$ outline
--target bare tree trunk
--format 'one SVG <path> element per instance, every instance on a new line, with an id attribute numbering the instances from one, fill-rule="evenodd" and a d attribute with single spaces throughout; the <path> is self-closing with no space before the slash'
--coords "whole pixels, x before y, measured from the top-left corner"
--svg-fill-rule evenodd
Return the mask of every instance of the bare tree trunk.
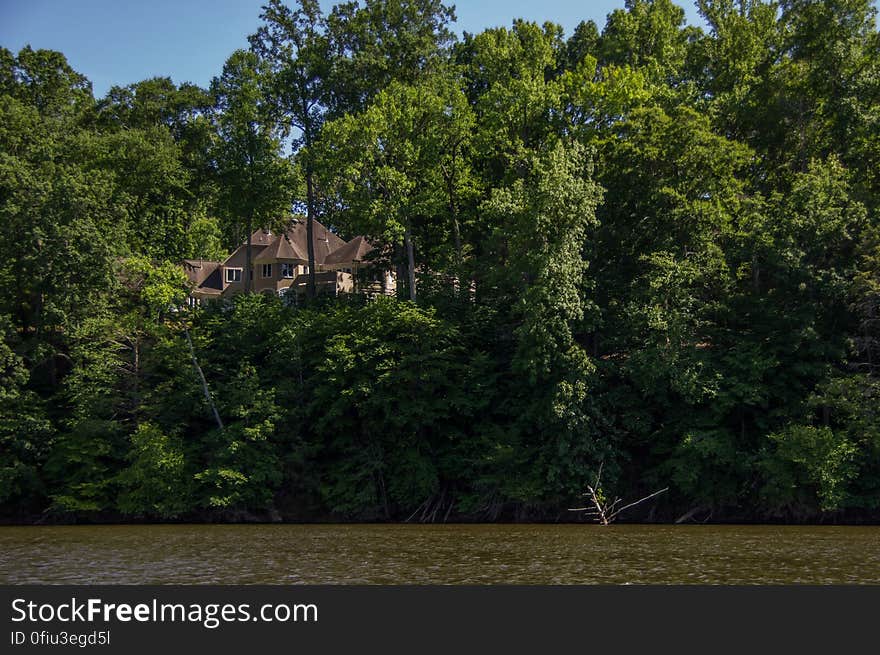
<path id="1" fill-rule="evenodd" d="M 618 506 L 622 499 L 619 497 L 610 502 L 605 499 L 601 486 L 601 478 L 604 462 L 600 465 L 595 484 L 587 487 L 588 492 L 583 495 L 588 497 L 591 503 L 590 507 L 573 508 L 568 511 L 585 511 L 588 516 L 593 516 L 602 525 L 610 525 L 619 514 L 628 509 L 636 506 L 667 491 L 668 487 L 654 492 L 636 501 L 619 508 Z"/>
<path id="2" fill-rule="evenodd" d="M 140 395 L 140 387 L 139 383 L 140 369 L 140 341 L 139 336 L 135 336 L 133 340 L 133 371 L 134 375 L 133 384 L 133 414 L 136 424 L 139 416 L 141 402 Z"/>
<path id="3" fill-rule="evenodd" d="M 245 278 L 244 285 L 245 294 L 250 294 L 252 287 L 252 245 L 253 223 L 253 207 L 254 203 L 250 201 L 247 220 L 246 249 L 246 269 L 244 273 Z M 254 194 L 254 161 L 252 153 L 249 148 L 248 159 L 248 167 L 250 186 L 248 190 L 248 194 Z M 254 136 L 249 133 L 249 137 Z"/>
<path id="4" fill-rule="evenodd" d="M 224 426 L 207 384 L 204 374 L 197 360 L 191 338 L 187 328 L 183 328 L 189 347 L 192 361 L 200 380 L 204 395 L 209 406 L 212 411 L 215 420 L 220 430 L 224 430 Z"/>
<path id="5" fill-rule="evenodd" d="M 314 171 L 311 159 L 312 131 L 313 127 L 308 105 L 303 97 L 303 133 L 305 149 L 305 156 L 304 160 L 307 197 L 307 215 L 306 220 L 307 242 L 308 274 L 306 294 L 308 298 L 314 298 L 316 294 L 316 267 L 314 241 L 315 197 L 314 190 Z"/>
<path id="6" fill-rule="evenodd" d="M 399 244 L 395 243 L 393 247 L 393 258 L 397 283 L 396 284 L 396 297 L 399 299 L 403 299 L 406 289 L 407 283 L 404 281 L 407 279 L 406 272 L 406 267 L 403 261 L 403 254 L 401 246 Z"/>
<path id="7" fill-rule="evenodd" d="M 251 236 L 253 232 L 253 221 L 252 216 L 249 216 L 247 225 L 246 258 L 246 269 L 244 272 L 244 287 L 245 293 L 250 293 L 252 288 L 252 277 L 251 273 L 252 269 L 252 241 Z"/>
<path id="8" fill-rule="evenodd" d="M 414 250 L 411 231 L 407 225 L 404 235 L 404 239 L 407 258 L 407 267 L 409 292 L 410 300 L 415 302 L 417 297 L 414 266 Z"/>
<path id="9" fill-rule="evenodd" d="M 306 223 L 307 233 L 308 278 L 307 287 L 307 297 L 314 298 L 316 294 L 316 275 L 315 252 L 313 236 L 314 232 L 314 197 L 313 174 L 311 170 L 311 165 L 307 163 L 306 177 L 307 197 L 307 219 Z"/>

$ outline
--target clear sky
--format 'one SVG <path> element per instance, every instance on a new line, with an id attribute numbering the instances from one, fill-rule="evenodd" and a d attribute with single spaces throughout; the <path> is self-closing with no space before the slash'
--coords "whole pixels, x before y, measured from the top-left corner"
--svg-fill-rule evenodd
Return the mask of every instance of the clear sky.
<path id="1" fill-rule="evenodd" d="M 226 58 L 234 49 L 247 47 L 247 36 L 257 30 L 262 0 L 0 0 L 0 45 L 16 52 L 26 45 L 63 52 L 74 69 L 92 80 L 95 96 L 103 96 L 111 85 L 124 85 L 155 76 L 170 76 L 176 82 L 190 81 L 205 86 L 219 73 Z M 569 34 L 580 20 L 593 19 L 601 29 L 609 12 L 624 5 L 624 0 L 461 0 L 455 3 L 457 16 L 456 31 L 478 32 L 487 27 L 509 26 L 514 18 L 524 18 L 540 22 L 551 20 L 562 25 Z M 679 0 L 692 24 L 701 23 L 692 0 Z M 334 4 L 333 0 L 321 0 L 326 11 Z"/>

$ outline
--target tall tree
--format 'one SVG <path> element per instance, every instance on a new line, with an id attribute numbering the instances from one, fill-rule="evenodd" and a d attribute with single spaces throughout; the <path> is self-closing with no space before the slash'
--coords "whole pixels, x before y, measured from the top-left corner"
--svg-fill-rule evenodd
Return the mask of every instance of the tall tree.
<path id="1" fill-rule="evenodd" d="M 448 26 L 455 21 L 454 7 L 446 6 L 439 0 L 365 0 L 362 4 L 356 0 L 337 4 L 327 18 L 335 52 L 333 79 L 333 116 L 361 111 L 367 107 L 373 98 L 395 80 L 411 84 L 444 66 L 447 52 L 455 37 Z"/>
<path id="2" fill-rule="evenodd" d="M 264 23 L 250 39 L 251 47 L 268 66 L 272 76 L 267 88 L 278 117 L 296 133 L 292 145 L 298 156 L 305 180 L 306 195 L 308 278 L 307 295 L 314 298 L 316 269 L 313 234 L 317 207 L 313 145 L 325 120 L 330 93 L 329 78 L 332 65 L 332 53 L 331 42 L 319 4 L 316 0 L 299 0 L 297 10 L 291 10 L 280 0 L 272 0 L 264 9 L 261 17 Z"/>
<path id="3" fill-rule="evenodd" d="M 647 68 L 652 76 L 672 84 L 680 82 L 687 53 L 688 41 L 700 34 L 696 28 L 685 26 L 685 11 L 670 0 L 626 0 L 624 9 L 616 9 L 610 13 L 598 44 L 600 64 L 626 64 Z"/>
<path id="4" fill-rule="evenodd" d="M 181 168 L 186 172 L 184 228 L 188 234 L 191 224 L 190 217 L 216 213 L 217 181 L 211 154 L 215 132 L 209 116 L 214 101 L 208 91 L 190 83 L 175 84 L 169 77 L 155 77 L 123 87 L 113 86 L 98 104 L 98 123 L 102 129 L 117 131 L 146 131 L 152 135 L 167 131 L 176 145 Z"/>
<path id="5" fill-rule="evenodd" d="M 512 387 L 506 394 L 510 416 L 515 417 L 510 428 L 509 461 L 498 463 L 511 476 L 501 483 L 519 503 L 534 499 L 559 501 L 576 492 L 602 459 L 602 450 L 591 414 L 589 398 L 595 367 L 576 335 L 597 319 L 587 292 L 587 265 L 582 253 L 596 222 L 596 207 L 603 191 L 592 179 L 592 164 L 583 146 L 558 142 L 543 152 L 535 152 L 525 163 L 520 179 L 493 191 L 483 210 L 496 216 L 496 230 L 492 240 L 497 244 L 498 256 L 492 287 L 502 294 L 494 301 L 503 308 L 498 317 L 508 327 L 514 344 L 510 366 Z"/>
<path id="6" fill-rule="evenodd" d="M 4 87 L 0 96 L 0 292 L 0 314 L 9 315 L 23 338 L 21 347 L 27 349 L 31 379 L 58 383 L 55 377 L 69 331 L 102 304 L 113 278 L 114 260 L 126 252 L 127 213 L 113 198 L 118 189 L 114 173 L 95 165 L 107 141 L 87 129 L 93 103 L 88 80 L 71 70 L 60 53 L 24 49 L 17 59 L 5 50 L 2 58 Z"/>
<path id="7" fill-rule="evenodd" d="M 392 243 L 403 245 L 409 298 L 416 301 L 416 255 L 415 236 L 417 220 L 426 223 L 441 220 L 443 234 L 452 234 L 456 257 L 460 256 L 461 246 L 456 203 L 460 172 L 452 167 L 458 167 L 462 141 L 467 138 L 471 117 L 465 98 L 453 79 L 436 76 L 416 85 L 392 84 L 362 113 L 343 117 L 327 124 L 323 136 L 323 157 L 327 179 L 334 180 L 352 227 Z"/>
<path id="8" fill-rule="evenodd" d="M 215 122 L 220 138 L 216 151 L 217 167 L 223 184 L 221 198 L 230 218 L 238 225 L 244 224 L 246 231 L 246 267 L 244 285 L 246 293 L 252 290 L 253 276 L 251 235 L 256 227 L 265 227 L 277 223 L 280 217 L 289 213 L 293 194 L 293 175 L 290 161 L 282 155 L 282 126 L 273 119 L 272 107 L 267 99 L 268 69 L 253 52 L 237 50 L 227 61 L 220 77 L 213 80 L 211 88 L 216 98 Z"/>

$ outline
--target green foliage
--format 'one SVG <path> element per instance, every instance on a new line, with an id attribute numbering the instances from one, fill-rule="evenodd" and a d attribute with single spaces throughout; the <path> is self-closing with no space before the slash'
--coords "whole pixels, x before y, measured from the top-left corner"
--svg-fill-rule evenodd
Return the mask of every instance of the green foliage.
<path id="1" fill-rule="evenodd" d="M 152 520 L 265 517 L 413 520 L 559 518 L 602 468 L 603 482 L 627 496 L 670 487 L 654 508 L 664 520 L 704 507 L 723 520 L 877 520 L 880 499 L 880 48 L 875 9 L 869 0 L 699 0 L 707 31 L 685 25 L 683 10 L 668 0 L 630 0 L 609 15 L 603 30 L 586 21 L 567 36 L 558 24 L 521 21 L 454 39 L 454 9 L 435 0 L 369 0 L 336 5 L 325 14 L 315 0 L 268 2 L 247 50 L 233 52 L 208 90 L 158 77 L 115 88 L 96 102 L 89 83 L 56 51 L 0 52 L 0 512 L 24 520 L 45 511 L 73 520 L 122 515 Z M 257 227 L 276 227 L 299 208 L 347 238 L 363 233 L 375 246 L 374 272 L 396 269 L 399 299 L 351 294 L 293 305 L 251 293 L 188 309 L 181 258 L 221 260 Z"/>
<path id="2" fill-rule="evenodd" d="M 327 125 L 322 136 L 321 160 L 326 179 L 335 181 L 346 213 L 341 217 L 352 231 L 369 234 L 393 242 L 402 242 L 405 229 L 415 217 L 442 217 L 448 203 L 444 202 L 443 166 L 456 156 L 453 151 L 467 136 L 473 120 L 464 96 L 451 79 L 435 78 L 413 87 L 395 83 L 380 93 L 367 111 L 357 115 L 349 115 Z M 442 223 L 448 229 L 448 218 Z"/>
<path id="3" fill-rule="evenodd" d="M 129 466 L 119 473 L 120 495 L 118 501 L 118 509 L 125 514 L 156 516 L 164 518 L 175 517 L 191 507 L 192 480 L 187 477 L 181 444 L 165 435 L 155 425 L 141 423 L 131 437 L 131 444 L 128 456 Z"/>
<path id="4" fill-rule="evenodd" d="M 617 9 L 611 12 L 597 46 L 602 64 L 630 65 L 644 68 L 652 75 L 674 82 L 679 81 L 687 53 L 688 39 L 696 35 L 695 28 L 683 29 L 685 14 L 684 10 L 669 0 L 626 0 L 626 9 Z"/>
<path id="5" fill-rule="evenodd" d="M 243 363 L 235 375 L 220 390 L 221 411 L 228 419 L 226 427 L 206 434 L 204 441 L 204 451 L 208 454 L 207 468 L 194 476 L 199 485 L 200 503 L 207 507 L 260 509 L 270 506 L 274 493 L 282 479 L 278 449 L 275 439 L 275 426 L 279 410 L 275 402 L 273 390 L 261 388 L 260 380 L 254 365 Z"/>
<path id="6" fill-rule="evenodd" d="M 853 464 L 856 448 L 844 437 L 825 427 L 794 425 L 779 433 L 769 434 L 768 438 L 772 444 L 770 451 L 761 464 L 768 481 L 762 491 L 771 509 L 801 504 L 810 509 L 817 500 L 819 509 L 826 511 L 840 509 L 845 500 L 845 486 L 856 474 Z"/>
<path id="7" fill-rule="evenodd" d="M 289 160 L 283 157 L 281 139 L 283 128 L 273 117 L 273 108 L 267 97 L 268 72 L 267 65 L 251 52 L 238 50 L 226 61 L 222 75 L 212 81 L 212 92 L 216 98 L 215 122 L 218 138 L 214 151 L 220 187 L 220 204 L 228 220 L 227 234 L 236 236 L 229 241 L 237 245 L 249 237 L 255 227 L 274 225 L 280 216 L 288 212 L 292 201 L 293 172 Z"/>
<path id="8" fill-rule="evenodd" d="M 350 515 L 390 516 L 393 510 L 413 511 L 417 505 L 455 484 L 469 483 L 462 474 L 476 445 L 468 442 L 469 425 L 487 405 L 491 388 L 483 378 L 485 359 L 480 353 L 468 353 L 456 328 L 429 311 L 391 299 L 379 299 L 362 307 L 343 306 L 309 321 L 294 338 L 297 351 L 312 353 L 302 385 L 313 390 L 303 409 L 303 428 L 320 453 L 315 463 L 322 471 L 321 495 L 332 509 Z"/>
<path id="9" fill-rule="evenodd" d="M 443 65 L 443 54 L 454 38 L 448 24 L 455 20 L 454 7 L 445 5 L 439 0 L 366 0 L 362 3 L 342 3 L 335 5 L 327 18 L 329 36 L 337 52 L 344 54 L 336 61 L 331 76 L 334 115 L 354 114 L 366 108 L 377 94 L 395 81 L 405 84 L 413 84 Z"/>
<path id="10" fill-rule="evenodd" d="M 15 352 L 15 338 L 8 317 L 0 316 L 0 333 L 4 337 L 0 344 L 0 505 L 9 506 L 17 502 L 22 506 L 31 506 L 36 499 L 42 499 L 44 492 L 40 472 L 52 443 L 54 432 L 43 402 L 39 395 L 27 388 L 30 375 L 23 358 Z"/>
<path id="11" fill-rule="evenodd" d="M 189 259 L 201 259 L 209 261 L 223 261 L 229 254 L 223 245 L 223 239 L 220 219 L 204 216 L 194 218 L 187 233 L 187 241 L 186 254 Z"/>
<path id="12" fill-rule="evenodd" d="M 591 165 L 582 147 L 559 144 L 546 154 L 534 156 L 528 173 L 508 188 L 496 189 L 484 209 L 497 217 L 496 236 L 509 256 L 503 269 L 506 300 L 510 305 L 511 335 L 516 345 L 509 364 L 517 382 L 509 400 L 519 407 L 519 417 L 514 423 L 516 457 L 531 462 L 526 468 L 519 462 L 514 476 L 536 480 L 530 483 L 513 482 L 529 492 L 521 501 L 534 500 L 536 493 L 570 493 L 582 485 L 593 467 L 598 467 L 601 448 L 596 444 L 587 397 L 595 369 L 583 346 L 575 338 L 575 331 L 591 324 L 593 305 L 587 299 L 586 263 L 582 255 L 590 230 L 596 227 L 595 208 L 600 198 L 600 188 L 590 179 Z"/>

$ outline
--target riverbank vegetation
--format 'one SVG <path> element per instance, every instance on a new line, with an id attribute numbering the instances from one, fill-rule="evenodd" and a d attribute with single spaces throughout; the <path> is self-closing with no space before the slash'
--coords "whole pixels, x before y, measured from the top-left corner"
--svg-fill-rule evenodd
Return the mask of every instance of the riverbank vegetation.
<path id="1" fill-rule="evenodd" d="M 601 468 L 604 486 L 634 499 L 666 486 L 670 491 L 641 507 L 642 518 L 793 521 L 880 520 L 880 41 L 870 0 L 699 0 L 704 27 L 686 26 L 683 10 L 667 0 L 629 0 L 600 27 L 585 21 L 570 35 L 556 25 L 522 22 L 456 38 L 453 9 L 435 0 L 365 0 L 336 6 L 325 15 L 313 0 L 290 6 L 271 0 L 247 51 L 233 52 L 209 89 L 156 76 L 94 98 L 90 83 L 56 51 L 0 51 L 0 506 L 7 520 L 286 518 L 292 520 L 563 520 Z M 398 269 L 398 298 L 315 298 L 297 306 L 250 294 L 188 310 L 182 258 L 222 258 L 257 227 L 275 227 L 293 212 L 388 246 L 389 265 Z M 201 368 L 223 428 L 206 400 L 192 357 Z"/>

